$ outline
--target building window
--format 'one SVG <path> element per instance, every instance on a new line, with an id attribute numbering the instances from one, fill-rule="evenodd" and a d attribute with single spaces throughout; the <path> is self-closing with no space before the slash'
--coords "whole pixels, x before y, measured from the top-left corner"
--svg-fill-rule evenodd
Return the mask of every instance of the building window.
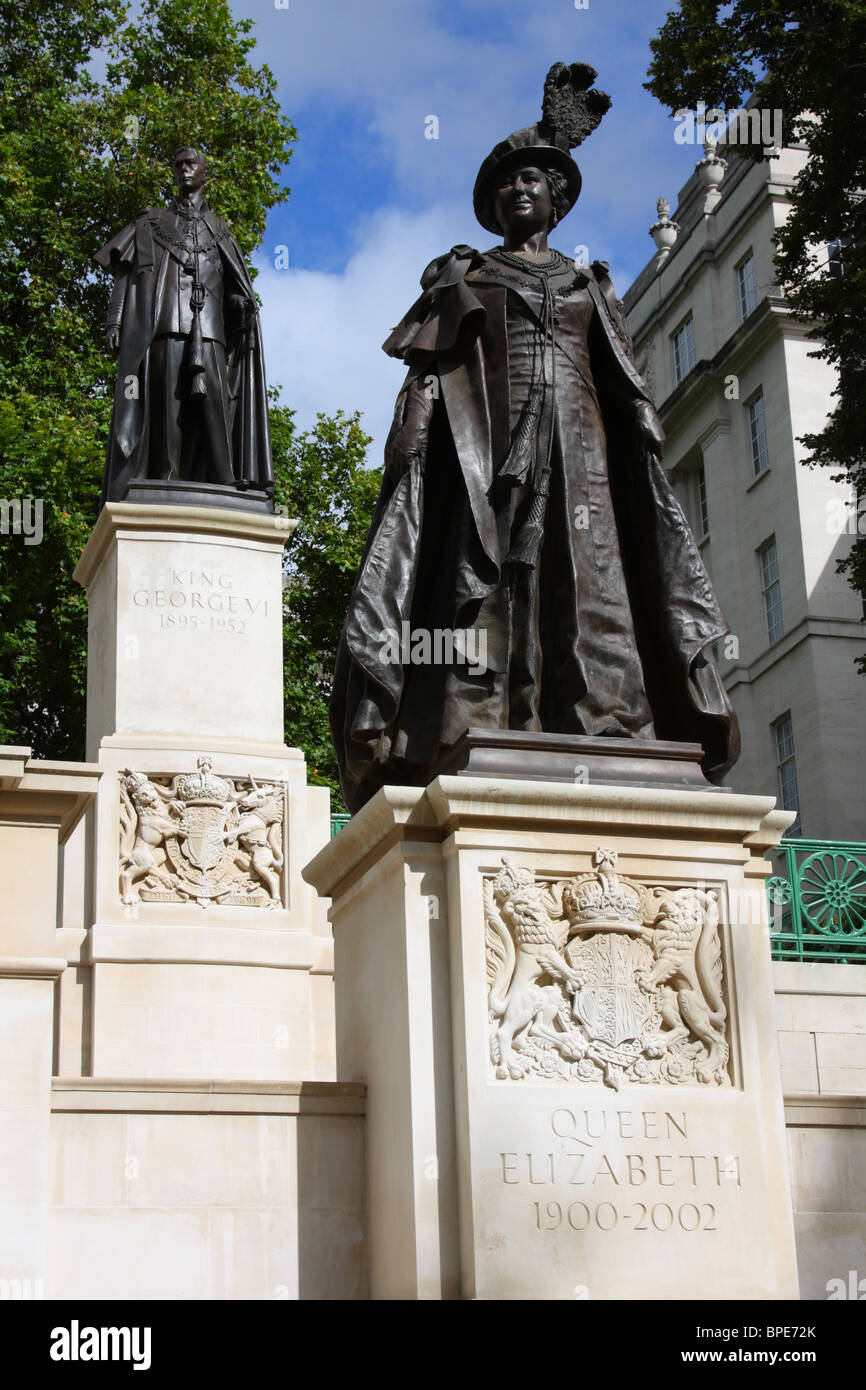
<path id="1" fill-rule="evenodd" d="M 672 336 L 675 377 L 677 385 L 685 378 L 695 365 L 695 357 L 693 319 L 690 314 Z"/>
<path id="2" fill-rule="evenodd" d="M 768 640 L 772 644 L 783 635 L 783 628 L 780 587 L 777 553 L 775 538 L 771 537 L 758 551 L 761 571 L 761 585 L 764 603 Z"/>
<path id="3" fill-rule="evenodd" d="M 839 279 L 844 275 L 844 254 L 847 244 L 847 238 L 836 238 L 827 244 L 827 267 L 830 278 Z"/>
<path id="4" fill-rule="evenodd" d="M 709 519 L 706 484 L 705 468 L 702 463 L 696 471 L 697 515 L 699 528 L 698 539 L 702 539 L 709 534 Z"/>
<path id="5" fill-rule="evenodd" d="M 747 416 L 754 477 L 758 477 L 769 465 L 769 459 L 766 434 L 764 404 L 761 390 L 745 406 Z"/>
<path id="6" fill-rule="evenodd" d="M 744 321 L 756 306 L 757 300 L 757 293 L 755 284 L 754 263 L 754 254 L 750 251 L 748 255 L 736 267 L 741 317 Z"/>
<path id="7" fill-rule="evenodd" d="M 802 835 L 792 722 L 790 713 L 786 713 L 771 725 L 774 733 L 780 805 L 782 809 L 795 811 L 797 815 L 796 819 L 784 834 L 790 837 L 798 837 Z"/>

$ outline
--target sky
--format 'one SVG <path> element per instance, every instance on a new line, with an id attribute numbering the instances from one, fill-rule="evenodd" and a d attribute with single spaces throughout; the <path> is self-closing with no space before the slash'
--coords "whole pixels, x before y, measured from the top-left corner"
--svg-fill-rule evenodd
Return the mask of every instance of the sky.
<path id="1" fill-rule="evenodd" d="M 703 151 L 674 142 L 674 119 L 642 87 L 650 59 L 649 42 L 672 7 L 671 0 L 591 0 L 581 9 L 568 0 L 232 0 L 233 14 L 255 20 L 255 62 L 266 61 L 277 79 L 282 110 L 295 124 L 299 138 L 282 180 L 292 189 L 288 203 L 270 212 L 264 242 L 255 255 L 269 380 L 282 388 L 282 402 L 295 408 L 302 429 L 313 424 L 317 412 L 361 411 L 365 428 L 374 438 L 368 461 L 378 464 L 404 368 L 381 352 L 382 341 L 418 295 L 420 274 L 430 260 L 459 242 L 486 249 L 495 241 L 474 219 L 471 193 L 479 164 L 495 143 L 539 118 L 544 75 L 555 60 L 588 62 L 598 70 L 597 86 L 611 93 L 612 109 L 577 153 L 584 187 L 576 208 L 556 228 L 550 243 L 569 255 L 586 245 L 590 259 L 609 260 L 619 296 L 655 252 L 648 233 L 659 194 L 672 204 Z"/>

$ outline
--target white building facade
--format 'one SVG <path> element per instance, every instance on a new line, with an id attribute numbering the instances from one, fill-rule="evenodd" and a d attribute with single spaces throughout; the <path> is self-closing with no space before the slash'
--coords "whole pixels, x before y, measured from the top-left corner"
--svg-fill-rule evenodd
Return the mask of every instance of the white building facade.
<path id="1" fill-rule="evenodd" d="M 653 394 L 667 437 L 665 463 L 696 536 L 732 634 L 717 649 L 721 672 L 740 722 L 744 752 L 726 780 L 734 791 L 777 794 L 779 805 L 800 812 L 791 833 L 814 839 L 865 842 L 864 747 L 866 743 L 866 682 L 854 663 L 866 650 L 864 603 L 835 568 L 855 539 L 858 512 L 849 488 L 832 480 L 832 470 L 808 467 L 800 437 L 820 430 L 832 406 L 835 372 L 810 354 L 819 344 L 807 337 L 808 325 L 795 319 L 775 281 L 773 234 L 788 216 L 792 189 L 805 157 L 802 150 L 789 149 L 757 163 L 732 157 L 726 166 L 711 150 L 681 191 L 672 226 L 662 203 L 654 238 L 661 249 L 623 296 L 638 365 Z"/>

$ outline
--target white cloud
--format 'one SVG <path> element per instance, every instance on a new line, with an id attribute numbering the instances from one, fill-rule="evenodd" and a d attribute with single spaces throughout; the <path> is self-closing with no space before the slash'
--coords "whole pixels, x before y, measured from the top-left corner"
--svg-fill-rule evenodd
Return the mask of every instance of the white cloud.
<path id="1" fill-rule="evenodd" d="M 282 402 L 296 410 L 296 421 L 301 430 L 313 426 L 317 413 L 363 411 L 363 428 L 374 438 L 368 456 L 370 464 L 380 465 L 396 397 L 404 375 L 403 364 L 383 354 L 381 344 L 420 294 L 420 276 L 428 262 L 461 241 L 485 249 L 495 240 L 477 226 L 470 210 L 455 204 L 437 204 L 415 215 L 387 207 L 363 219 L 356 227 L 356 249 L 341 272 L 331 273 L 292 268 L 278 270 L 259 253 L 254 258 L 258 271 L 255 286 L 262 299 L 262 323 L 269 382 L 282 386 Z M 551 241 L 569 256 L 575 251 L 566 222 Z M 629 281 L 614 263 L 611 272 L 620 295 Z M 591 256 L 601 256 L 604 249 L 590 238 Z M 569 219 L 580 233 L 576 212 Z"/>
<path id="2" fill-rule="evenodd" d="M 472 172 L 488 149 L 511 131 L 539 118 L 543 78 L 552 61 L 582 59 L 599 68 L 598 85 L 614 94 L 614 112 L 592 144 L 603 142 L 604 156 L 599 163 L 600 186 L 621 187 L 624 176 L 630 181 L 648 164 L 684 169 L 681 151 L 674 144 L 663 109 L 641 89 L 650 57 L 648 40 L 670 7 L 669 0 L 618 0 L 577 12 L 571 0 L 540 0 L 528 9 L 514 6 L 514 0 L 464 0 L 458 5 L 436 5 L 423 0 L 375 0 L 375 4 L 359 4 L 354 0 L 290 0 L 290 8 L 277 10 L 260 0 L 235 0 L 233 10 L 256 19 L 257 60 L 266 59 L 278 79 L 283 106 L 297 123 L 302 143 L 308 106 L 317 122 L 338 119 L 347 106 L 364 119 L 392 176 L 415 197 L 441 199 L 449 179 Z M 424 140 L 424 118 L 432 113 L 440 119 L 439 140 Z"/>
<path id="3" fill-rule="evenodd" d="M 266 59 L 277 75 L 283 107 L 297 122 L 301 138 L 292 167 L 302 178 L 289 207 L 272 211 L 265 253 L 257 255 L 269 378 L 283 387 L 283 401 L 296 409 L 299 426 L 311 426 L 317 412 L 360 409 L 366 431 L 374 436 L 369 459 L 378 464 L 404 368 L 381 352 L 381 343 L 419 293 L 419 276 L 427 261 L 461 241 L 485 248 L 494 241 L 473 219 L 470 190 L 479 161 L 497 139 L 538 117 L 544 71 L 553 59 L 587 59 L 599 69 L 598 85 L 612 92 L 615 105 L 599 131 L 578 153 L 585 187 L 578 205 L 551 240 L 569 256 L 585 243 L 591 259 L 608 259 L 620 296 L 654 252 L 647 234 L 659 192 L 671 197 L 690 172 L 664 112 L 641 88 L 649 58 L 647 39 L 662 20 L 669 0 L 624 0 L 578 12 L 569 0 L 544 0 L 522 13 L 508 0 L 462 0 L 456 7 L 392 0 L 361 5 L 352 0 L 290 0 L 290 8 L 276 10 L 262 0 L 234 0 L 233 10 L 256 18 L 257 60 Z M 365 182 L 353 186 L 352 225 L 336 242 L 347 247 L 345 265 L 335 272 L 273 268 L 274 243 L 295 240 L 300 227 L 306 262 L 316 264 L 304 192 L 312 178 L 333 178 L 326 141 L 318 140 L 313 157 L 304 148 L 304 130 L 309 124 L 340 149 L 341 121 L 348 109 L 359 117 L 376 153 Z M 439 116 L 439 140 L 424 140 L 424 117 Z M 325 241 L 333 264 L 333 224 Z M 376 188 L 377 166 L 390 188 Z M 392 206 L 373 210 L 384 197 Z M 404 196 L 412 211 L 396 206 Z"/>
<path id="4" fill-rule="evenodd" d="M 363 426 L 374 438 L 369 462 L 379 464 L 396 397 L 404 374 L 402 364 L 384 355 L 380 345 L 420 293 L 419 278 L 428 261 L 462 239 L 456 232 L 462 218 L 453 206 L 438 205 L 415 216 L 385 208 L 359 226 L 358 247 L 341 273 L 331 274 L 292 268 L 280 270 L 256 256 L 259 273 L 255 284 L 263 302 L 262 321 L 269 380 L 283 386 L 283 401 L 295 409 L 297 423 L 303 430 L 314 423 L 317 412 L 363 410 Z"/>

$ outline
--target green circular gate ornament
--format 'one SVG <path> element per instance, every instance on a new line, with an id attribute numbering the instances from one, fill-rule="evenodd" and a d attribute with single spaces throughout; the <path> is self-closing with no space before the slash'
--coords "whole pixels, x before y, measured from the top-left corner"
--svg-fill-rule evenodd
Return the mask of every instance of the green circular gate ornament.
<path id="1" fill-rule="evenodd" d="M 811 855 L 801 865 L 799 875 L 799 893 L 804 916 L 814 929 L 828 935 L 844 935 L 848 937 L 866 935 L 866 863 L 847 852 L 824 850 Z"/>
<path id="2" fill-rule="evenodd" d="M 775 905 L 791 903 L 793 893 L 791 885 L 786 878 L 775 876 L 768 879 L 766 883 L 766 890 L 770 902 Z"/>

